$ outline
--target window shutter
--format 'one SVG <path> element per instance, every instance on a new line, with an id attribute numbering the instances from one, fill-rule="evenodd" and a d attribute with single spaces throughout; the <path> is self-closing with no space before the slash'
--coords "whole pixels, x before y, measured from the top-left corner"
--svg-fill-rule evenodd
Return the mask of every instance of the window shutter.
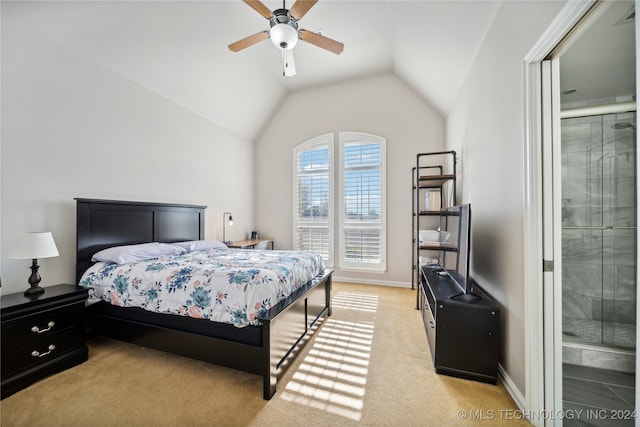
<path id="1" fill-rule="evenodd" d="M 307 141 L 294 149 L 294 249 L 319 253 L 329 266 L 333 266 L 334 250 L 338 252 L 338 264 L 341 269 L 379 272 L 386 271 L 386 204 L 385 139 L 378 136 L 356 132 L 339 132 L 340 162 L 333 163 L 334 134 L 330 133 Z M 333 204 L 336 191 L 340 194 L 335 199 L 339 204 L 339 209 L 334 209 Z M 334 230 L 338 230 L 339 245 L 334 244 Z M 334 186 L 334 177 L 339 179 L 339 185 Z M 335 219 L 340 226 L 334 227 Z"/>
<path id="2" fill-rule="evenodd" d="M 381 270 L 385 269 L 385 247 L 384 230 L 385 226 L 384 185 L 384 147 L 383 140 L 372 135 L 345 132 L 340 134 L 341 148 L 341 222 L 342 226 L 340 267 L 364 269 Z"/>
<path id="3" fill-rule="evenodd" d="M 297 250 L 310 251 L 320 254 L 329 264 L 332 259 L 330 227 L 332 214 L 331 205 L 332 196 L 331 161 L 331 150 L 329 144 L 332 135 L 325 135 L 301 145 L 295 151 L 295 203 L 295 242 Z"/>

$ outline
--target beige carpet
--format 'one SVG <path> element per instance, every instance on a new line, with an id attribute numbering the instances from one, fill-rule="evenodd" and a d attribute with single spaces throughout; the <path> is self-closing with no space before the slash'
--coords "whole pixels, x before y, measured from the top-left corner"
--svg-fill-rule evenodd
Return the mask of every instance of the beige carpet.
<path id="1" fill-rule="evenodd" d="M 434 372 L 419 312 L 415 308 L 415 292 L 407 289 L 334 283 L 334 313 L 314 335 L 280 379 L 277 392 L 269 402 L 262 399 L 261 377 L 226 368 L 128 344 L 101 338 L 89 342 L 90 355 L 88 362 L 41 381 L 3 400 L 0 407 L 2 427 L 19 426 L 234 426 L 441 426 L 514 424 L 515 406 L 504 387 L 439 375 Z"/>

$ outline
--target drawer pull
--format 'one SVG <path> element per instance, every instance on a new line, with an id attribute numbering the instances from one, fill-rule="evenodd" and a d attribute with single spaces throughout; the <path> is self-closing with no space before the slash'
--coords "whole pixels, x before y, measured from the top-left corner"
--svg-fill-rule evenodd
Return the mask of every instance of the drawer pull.
<path id="1" fill-rule="evenodd" d="M 55 322 L 53 321 L 49 321 L 47 325 L 48 326 L 46 329 L 42 329 L 42 330 L 37 326 L 33 326 L 31 329 L 32 332 L 37 333 L 39 334 L 44 333 L 50 330 L 55 326 Z"/>
<path id="2" fill-rule="evenodd" d="M 56 348 L 55 345 L 52 344 L 48 346 L 48 351 L 43 353 L 40 353 L 40 352 L 36 350 L 32 351 L 31 356 L 35 357 L 39 357 L 39 358 L 47 356 L 49 354 Z"/>

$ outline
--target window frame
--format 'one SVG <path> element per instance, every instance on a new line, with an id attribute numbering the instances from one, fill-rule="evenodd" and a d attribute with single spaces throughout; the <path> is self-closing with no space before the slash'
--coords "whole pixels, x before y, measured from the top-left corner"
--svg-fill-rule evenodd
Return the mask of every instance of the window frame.
<path id="1" fill-rule="evenodd" d="M 386 138 L 380 136 L 362 132 L 346 131 L 323 134 L 308 140 L 294 148 L 293 153 L 293 247 L 300 251 L 298 229 L 304 223 L 298 215 L 299 194 L 298 189 L 299 176 L 298 171 L 298 160 L 301 152 L 308 151 L 325 146 L 328 150 L 328 163 L 327 168 L 328 184 L 328 219 L 326 225 L 328 232 L 328 253 L 324 263 L 329 267 L 336 265 L 343 271 L 353 271 L 369 273 L 383 273 L 387 271 L 387 209 L 386 205 L 387 193 L 387 186 L 386 171 L 387 167 L 386 150 Z M 350 143 L 363 141 L 367 143 L 379 144 L 381 151 L 381 199 L 380 242 L 380 262 L 376 263 L 366 262 L 350 262 L 345 260 L 345 222 L 345 199 L 344 195 L 345 191 L 345 146 Z M 339 153 L 338 159 L 333 155 L 337 145 Z M 318 224 L 309 222 L 308 227 Z M 338 184 L 334 184 L 337 178 Z"/>
<path id="2" fill-rule="evenodd" d="M 387 269 L 386 261 L 387 225 L 386 193 L 387 191 L 386 168 L 386 139 L 380 136 L 361 132 L 343 131 L 338 134 L 339 154 L 339 158 L 337 171 L 339 184 L 337 194 L 338 200 L 338 211 L 332 216 L 338 218 L 338 265 L 342 271 L 351 271 L 384 273 Z M 346 249 L 345 226 L 352 228 L 354 223 L 350 223 L 346 220 L 345 207 L 345 156 L 345 148 L 349 143 L 362 142 L 369 144 L 376 144 L 380 146 L 381 156 L 380 170 L 381 188 L 381 217 L 379 226 L 365 226 L 361 228 L 380 228 L 380 262 L 376 263 L 366 262 L 354 262 L 346 260 Z"/>
<path id="3" fill-rule="evenodd" d="M 334 205 L 335 191 L 334 182 L 335 168 L 334 153 L 335 137 L 334 133 L 327 133 L 313 138 L 295 147 L 293 151 L 293 191 L 294 195 L 293 212 L 293 247 L 297 250 L 301 250 L 298 245 L 298 229 L 300 225 L 304 226 L 305 222 L 300 220 L 298 213 L 299 196 L 298 187 L 299 176 L 298 171 L 298 159 L 301 152 L 309 151 L 325 145 L 328 149 L 328 163 L 327 167 L 328 183 L 328 220 L 326 226 L 328 230 L 328 254 L 325 263 L 328 266 L 334 266 L 334 254 L 335 250 L 334 227 L 335 219 Z M 308 226 L 317 226 L 317 224 L 308 223 Z"/>

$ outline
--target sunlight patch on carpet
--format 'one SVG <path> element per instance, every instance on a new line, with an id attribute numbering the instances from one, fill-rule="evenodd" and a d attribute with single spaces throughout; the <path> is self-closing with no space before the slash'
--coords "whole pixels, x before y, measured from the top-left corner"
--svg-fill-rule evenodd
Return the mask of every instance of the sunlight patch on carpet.
<path id="1" fill-rule="evenodd" d="M 374 333 L 374 322 L 366 321 L 345 321 L 328 318 L 318 332 L 314 343 L 287 385 L 281 396 L 285 400 L 308 406 L 358 421 L 361 419 L 364 402 L 364 398 Z M 342 308 L 376 312 L 377 308 L 377 295 L 340 292 L 332 300 L 333 309 Z"/>
<path id="2" fill-rule="evenodd" d="M 378 303 L 378 295 L 352 292 L 338 292 L 331 300 L 331 304 L 334 309 L 347 309 L 371 312 L 376 312 Z"/>

